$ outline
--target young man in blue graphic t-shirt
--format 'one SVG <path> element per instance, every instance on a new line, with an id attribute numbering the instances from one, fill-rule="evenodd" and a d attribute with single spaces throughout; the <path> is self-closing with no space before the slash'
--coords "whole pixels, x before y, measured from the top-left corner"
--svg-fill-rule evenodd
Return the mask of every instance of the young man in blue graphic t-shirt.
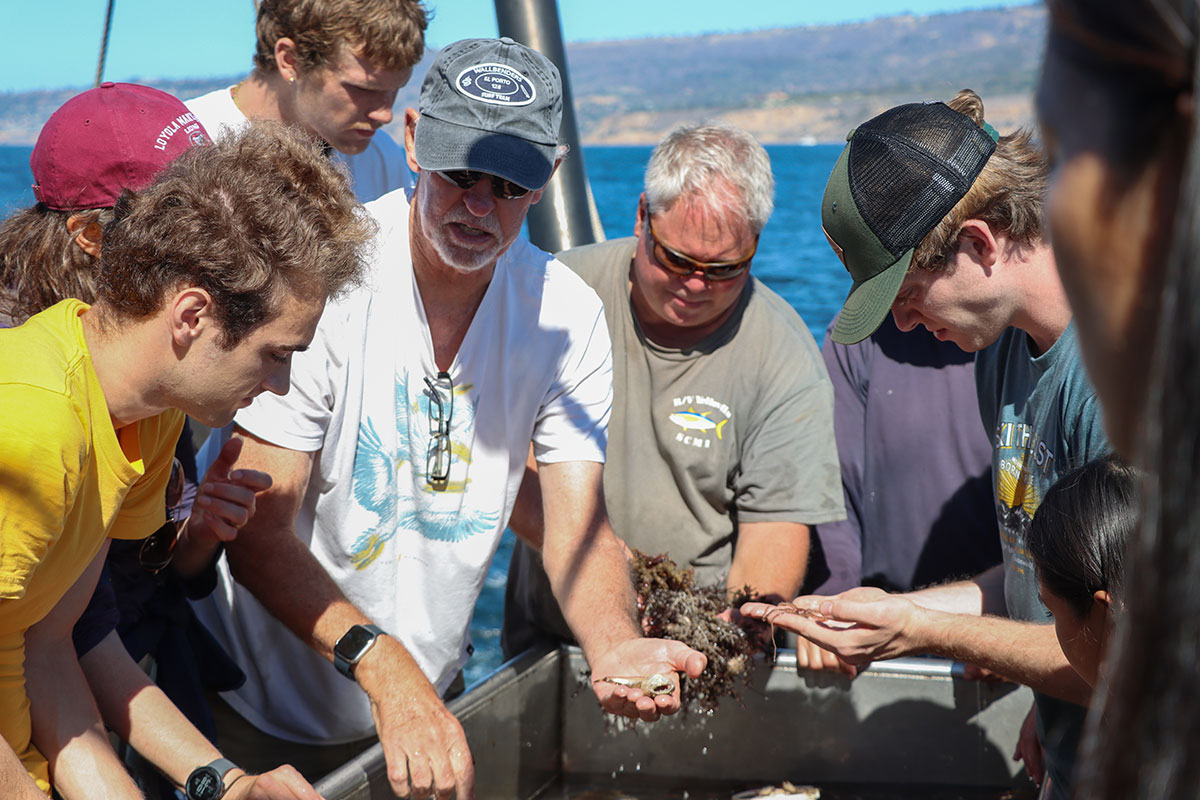
<path id="1" fill-rule="evenodd" d="M 822 204 L 826 236 L 855 280 L 832 336 L 848 344 L 869 336 L 891 309 L 901 331 L 923 325 L 940 340 L 950 340 L 976 356 L 976 378 L 981 416 L 993 440 L 992 476 L 1004 563 L 972 579 L 899 595 L 862 587 L 831 597 L 799 597 L 798 607 L 861 624 L 837 631 L 799 614 L 780 614 L 772 619 L 855 664 L 920 652 L 968 661 L 1034 689 L 1038 735 L 1044 754 L 1044 798 L 1071 798 L 1072 765 L 1091 691 L 1063 656 L 1047 611 L 1038 598 L 1038 582 L 1024 546 L 1028 525 L 1048 487 L 1063 473 L 1107 451 L 1096 396 L 1084 372 L 1069 306 L 1040 223 L 1047 168 L 1029 134 L 1023 130 L 1002 138 L 983 120 L 982 101 L 966 90 L 949 103 L 911 104 L 891 109 L 856 128 L 832 174 Z M 773 606 L 750 604 L 742 612 L 761 617 Z M 1037 775 L 1036 751 L 1022 750 L 1032 774 Z M 913 452 L 913 465 L 919 467 L 923 453 Z"/>

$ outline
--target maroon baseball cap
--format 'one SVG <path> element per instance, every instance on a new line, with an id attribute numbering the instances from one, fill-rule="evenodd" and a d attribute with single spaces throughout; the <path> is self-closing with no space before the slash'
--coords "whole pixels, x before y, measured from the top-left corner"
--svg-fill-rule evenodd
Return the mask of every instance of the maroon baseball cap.
<path id="1" fill-rule="evenodd" d="M 71 98 L 53 114 L 42 129 L 30 159 L 35 198 L 48 207 L 62 211 L 114 206 L 122 190 L 145 188 L 164 167 L 193 144 L 204 144 L 210 141 L 205 129 L 184 104 L 170 94 L 142 85 L 109 82 Z"/>

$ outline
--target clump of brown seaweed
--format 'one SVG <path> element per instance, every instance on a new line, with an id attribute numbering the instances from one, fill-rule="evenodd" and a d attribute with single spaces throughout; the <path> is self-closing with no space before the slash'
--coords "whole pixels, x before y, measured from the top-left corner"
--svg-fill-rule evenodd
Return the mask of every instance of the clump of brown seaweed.
<path id="1" fill-rule="evenodd" d="M 638 597 L 639 614 L 647 637 L 676 639 L 705 654 L 708 660 L 707 668 L 695 679 L 681 677 L 681 700 L 683 710 L 714 711 L 724 695 L 738 699 L 740 688 L 748 678 L 757 644 L 747 630 L 718 616 L 725 610 L 754 598 L 748 587 L 731 599 L 723 586 L 696 586 L 694 570 L 680 567 L 664 554 L 650 556 L 634 548 L 631 564 L 634 587 Z"/>

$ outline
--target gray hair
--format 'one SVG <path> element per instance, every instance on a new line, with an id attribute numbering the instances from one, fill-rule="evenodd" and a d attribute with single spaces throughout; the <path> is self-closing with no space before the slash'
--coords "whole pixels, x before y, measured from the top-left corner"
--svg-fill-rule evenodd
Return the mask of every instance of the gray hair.
<path id="1" fill-rule="evenodd" d="M 755 236 L 762 232 L 773 210 L 774 183 L 768 154 L 755 138 L 744 130 L 728 124 L 681 125 L 671 132 L 655 147 L 645 171 L 644 188 L 649 213 L 665 212 L 682 196 L 715 212 L 733 214 L 748 224 Z"/>

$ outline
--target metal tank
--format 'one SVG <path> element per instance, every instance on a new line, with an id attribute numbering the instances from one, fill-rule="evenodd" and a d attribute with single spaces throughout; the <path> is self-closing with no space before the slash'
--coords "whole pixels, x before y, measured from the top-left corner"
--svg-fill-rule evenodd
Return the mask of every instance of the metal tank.
<path id="1" fill-rule="evenodd" d="M 988 683 L 963 679 L 956 664 L 942 659 L 908 658 L 879 662 L 852 681 L 832 673 L 797 672 L 794 651 L 781 650 L 774 666 L 759 664 L 739 701 L 727 698 L 713 715 L 682 713 L 652 724 L 626 725 L 602 713 L 583 675 L 587 666 L 578 647 L 525 652 L 448 705 L 464 726 L 475 762 L 477 799 L 488 800 L 577 797 L 729 797 L 735 790 L 783 782 L 814 785 L 836 798 L 838 786 L 857 786 L 852 796 L 907 797 L 1011 797 L 1021 766 L 1009 757 L 1033 698 L 1028 689 L 1007 683 Z M 330 800 L 371 800 L 391 797 L 381 747 L 375 746 L 317 784 L 318 791 Z"/>

